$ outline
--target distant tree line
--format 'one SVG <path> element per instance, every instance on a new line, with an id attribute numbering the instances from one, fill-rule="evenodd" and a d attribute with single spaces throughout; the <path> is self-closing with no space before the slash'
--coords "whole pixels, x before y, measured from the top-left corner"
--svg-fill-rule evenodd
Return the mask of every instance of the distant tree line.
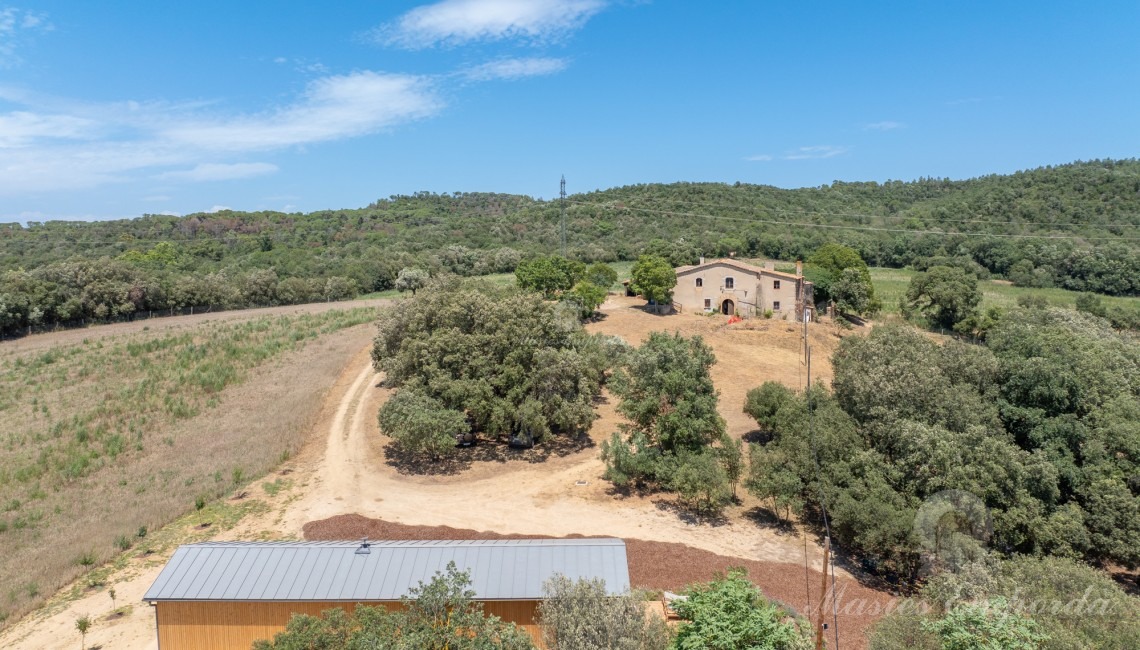
<path id="1" fill-rule="evenodd" d="M 187 310 L 217 310 L 343 300 L 357 296 L 361 289 L 355 279 L 341 276 L 307 278 L 293 277 L 282 278 L 272 269 L 233 270 L 197 275 L 136 266 L 123 260 L 76 260 L 51 264 L 31 270 L 9 270 L 0 275 L 0 334 L 19 333 L 30 327 L 78 325 L 85 322 L 101 322 L 130 319 L 140 314 L 183 312 Z"/>
<path id="2" fill-rule="evenodd" d="M 566 258 L 587 264 L 636 259 L 643 254 L 660 257 L 673 266 L 695 263 L 701 255 L 804 259 L 827 243 L 840 243 L 852 249 L 870 266 L 903 267 L 960 266 L 983 278 L 1000 277 L 1022 286 L 1061 288 L 1110 295 L 1140 295 L 1140 160 L 1084 162 L 961 181 L 924 178 L 913 182 L 843 183 L 791 190 L 748 184 L 684 183 L 628 186 L 572 196 L 568 210 Z M 245 306 L 250 276 L 271 271 L 284 286 L 266 299 L 283 303 L 326 298 L 328 281 L 365 293 L 395 288 L 401 268 L 466 276 L 515 271 L 520 262 L 559 250 L 558 204 L 522 196 L 486 193 L 418 194 L 386 198 L 360 209 L 297 213 L 223 211 L 176 217 L 152 214 L 136 219 L 93 222 L 55 221 L 0 225 L 0 306 L 0 327 L 16 331 L 30 324 L 68 323 L 85 318 L 111 318 L 143 308 L 168 308 L 183 304 Z M 104 273 L 72 273 L 77 259 L 110 269 Z M 833 279 L 845 291 L 854 276 Z M 62 308 L 68 301 L 90 306 L 83 309 Z"/>

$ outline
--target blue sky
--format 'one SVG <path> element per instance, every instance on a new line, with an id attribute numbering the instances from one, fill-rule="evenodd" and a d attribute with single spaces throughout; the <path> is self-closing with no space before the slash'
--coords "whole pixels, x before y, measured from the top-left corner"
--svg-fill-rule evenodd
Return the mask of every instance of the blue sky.
<path id="1" fill-rule="evenodd" d="M 1135 157 L 1140 151 L 1140 2 L 783 3 L 604 0 L 443 0 L 435 3 L 214 1 L 175 3 L 32 1 L 8 5 L 0 0 L 0 221 L 111 218 L 229 208 L 296 211 L 356 207 L 389 195 L 421 191 L 498 191 L 552 197 L 564 173 L 571 193 L 642 182 L 738 181 L 798 188 L 838 180 L 912 179 L 921 176 L 963 178 L 1083 159 Z"/>

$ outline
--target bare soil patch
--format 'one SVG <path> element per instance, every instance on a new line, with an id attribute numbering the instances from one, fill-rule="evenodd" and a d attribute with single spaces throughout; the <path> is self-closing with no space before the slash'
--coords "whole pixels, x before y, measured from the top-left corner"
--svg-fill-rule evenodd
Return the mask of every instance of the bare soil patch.
<path id="1" fill-rule="evenodd" d="M 0 516 L 7 530 L 0 534 L 0 613 L 7 614 L 0 628 L 15 622 L 25 612 L 86 571 L 78 559 L 90 553 L 98 563 L 120 551 L 118 543 L 139 544 L 138 530 L 144 526 L 152 532 L 194 506 L 196 497 L 228 489 L 239 471 L 246 481 L 263 473 L 281 461 L 284 453 L 297 453 L 314 423 L 326 390 L 340 371 L 345 360 L 372 338 L 372 327 L 366 323 L 314 339 L 298 351 L 286 352 L 251 370 L 245 381 L 215 394 L 216 404 L 193 417 L 173 422 L 155 417 L 146 426 L 141 444 L 113 457 L 105 452 L 94 461 L 88 474 L 55 484 L 46 477 L 27 486 L 13 481 L 1 493 L 11 496 Z M 108 384 L 92 387 L 75 382 L 51 403 L 53 413 L 68 405 L 75 411 L 120 390 L 113 377 Z M 19 428 L 12 416 L 0 428 L 0 439 L 15 441 L 24 431 L 46 429 L 43 416 L 36 427 Z M 14 458 L 23 448 L 11 442 L 5 451 Z M 31 444 L 75 444 L 48 438 Z M 33 522 L 20 530 L 14 524 L 21 516 Z M 45 391 L 36 396 L 42 405 L 50 394 Z"/>
<path id="2" fill-rule="evenodd" d="M 706 316 L 688 313 L 659 315 L 644 311 L 644 301 L 637 298 L 611 295 L 601 309 L 606 316 L 604 320 L 586 325 L 588 331 L 618 336 L 633 344 L 639 344 L 653 331 L 679 332 L 688 336 L 700 334 L 714 350 L 717 360 L 710 373 L 720 394 L 719 410 L 731 435 L 741 438 L 756 428 L 756 423 L 742 411 L 747 391 L 767 381 L 776 381 L 793 388 L 802 388 L 806 383 L 807 369 L 803 362 L 802 324 L 788 321 L 756 318 L 728 325 L 728 317 L 721 315 Z M 812 381 L 829 384 L 833 376 L 829 357 L 844 336 L 861 334 L 863 327 L 846 330 L 831 324 L 815 323 L 808 326 L 812 350 Z M 618 422 L 603 418 L 595 423 L 595 428 L 615 429 Z"/>
<path id="3" fill-rule="evenodd" d="M 741 503 L 729 509 L 723 525 L 697 525 L 665 506 L 669 494 L 617 494 L 602 477 L 604 469 L 595 446 L 559 450 L 538 463 L 529 452 L 504 452 L 482 462 L 472 461 L 451 474 L 408 475 L 390 464 L 375 413 L 390 394 L 372 368 L 369 354 L 373 328 L 364 325 L 339 343 L 283 364 L 247 384 L 241 396 L 233 394 L 199 423 L 197 444 L 178 447 L 190 462 L 201 452 L 239 458 L 259 444 L 279 444 L 279 432 L 267 420 L 280 417 L 296 423 L 289 436 L 303 447 L 271 475 L 234 489 L 250 493 L 245 500 L 224 500 L 228 509 L 256 506 L 235 525 L 214 515 L 194 518 L 175 533 L 179 540 L 224 539 L 299 539 L 307 523 L 350 514 L 387 523 L 369 525 L 430 528 L 424 535 L 439 537 L 442 524 L 468 538 L 473 530 L 520 536 L 614 536 L 633 541 L 638 550 L 634 574 L 637 584 L 654 589 L 683 586 L 731 566 L 744 566 L 769 595 L 801 610 L 805 608 L 804 536 L 755 512 L 764 505 L 741 492 Z M 800 388 L 807 372 L 800 362 L 800 331 L 794 323 L 757 320 L 726 326 L 723 317 L 647 314 L 638 300 L 616 296 L 603 307 L 606 317 L 586 327 L 638 343 L 653 329 L 703 335 L 713 347 L 719 361 L 712 369 L 730 434 L 743 437 L 756 426 L 741 410 L 747 390 L 770 379 Z M 0 647 L 22 650 L 65 650 L 73 647 L 75 617 L 109 611 L 112 603 L 102 591 L 75 597 L 56 596 L 51 604 L 0 633 Z M 87 641 L 110 648 L 154 649 L 154 613 L 138 603 L 130 615 L 93 630 Z M 138 548 L 125 554 L 126 562 L 110 574 L 122 603 L 137 603 L 173 549 L 167 548 L 148 555 Z M 832 373 L 826 359 L 846 330 L 819 324 L 812 329 L 815 380 L 829 381 Z M 589 438 L 596 446 L 622 423 L 614 400 L 604 393 Z M 854 600 L 867 592 L 840 567 L 840 585 L 848 585 L 839 603 L 873 607 L 888 595 L 871 591 L 863 602 Z M 840 624 L 845 647 L 866 647 L 858 633 L 875 614 L 845 614 Z M 810 594 L 818 600 L 821 552 L 815 541 L 809 538 Z M 354 529 L 336 531 L 339 537 L 397 537 L 397 528 L 377 528 L 368 533 Z M 246 444 L 240 439 L 247 427 L 258 427 L 260 442 Z M 94 514 L 114 509 L 114 493 L 95 493 L 107 505 Z M 58 334 L 81 338 L 104 328 Z M 30 345 L 37 336 L 1 345 Z M 278 480 L 287 484 L 269 490 L 262 485 Z M 194 527 L 210 520 L 216 524 L 202 531 Z M 138 323 L 107 327 L 142 327 Z M 237 318 L 249 312 L 227 313 Z"/>
<path id="4" fill-rule="evenodd" d="M 634 588 L 656 591 L 664 590 L 678 591 L 693 583 L 707 581 L 731 568 L 745 568 L 751 580 L 761 588 L 767 596 L 805 615 L 816 610 L 820 596 L 821 574 L 816 570 L 805 571 L 802 565 L 751 560 L 722 555 L 676 543 L 625 538 L 631 583 Z M 504 534 L 443 526 L 414 526 L 354 515 L 340 515 L 328 519 L 306 523 L 303 528 L 305 539 L 315 541 L 369 538 L 376 540 L 438 540 L 551 538 L 547 535 Z M 867 588 L 850 578 L 838 578 L 836 587 L 840 597 L 837 617 L 840 642 L 843 647 L 867 648 L 867 630 L 879 616 L 872 613 L 884 611 L 894 599 L 888 594 Z M 833 624 L 829 598 L 828 622 Z M 582 535 L 567 535 L 563 538 L 586 538 Z"/>

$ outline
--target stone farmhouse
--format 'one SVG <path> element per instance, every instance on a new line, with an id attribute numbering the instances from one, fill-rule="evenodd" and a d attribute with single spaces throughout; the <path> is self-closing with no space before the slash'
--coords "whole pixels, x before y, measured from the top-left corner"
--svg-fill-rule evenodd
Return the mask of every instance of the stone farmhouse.
<path id="1" fill-rule="evenodd" d="M 813 284 L 802 277 L 802 262 L 797 262 L 796 274 L 776 271 L 772 262 L 766 262 L 762 268 L 733 259 L 715 259 L 707 261 L 702 257 L 699 264 L 675 268 L 677 284 L 674 290 L 674 309 L 683 312 L 719 312 L 726 315 L 759 316 L 771 310 L 773 318 L 798 321 L 811 320 L 813 315 Z"/>

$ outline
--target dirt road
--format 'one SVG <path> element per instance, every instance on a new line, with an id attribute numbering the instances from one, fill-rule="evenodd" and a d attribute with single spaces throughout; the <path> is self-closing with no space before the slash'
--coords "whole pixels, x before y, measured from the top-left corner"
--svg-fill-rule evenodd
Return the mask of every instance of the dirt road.
<path id="1" fill-rule="evenodd" d="M 270 495 L 260 484 L 250 487 L 251 497 L 265 501 L 270 507 L 266 513 L 247 516 L 237 527 L 217 537 L 231 539 L 300 539 L 304 523 L 342 514 L 357 514 L 410 525 L 440 525 L 506 534 L 603 535 L 678 543 L 727 557 L 803 566 L 804 540 L 760 525 L 734 511 L 726 524 L 714 526 L 689 523 L 669 507 L 669 498 L 616 496 L 601 478 L 603 470 L 596 446 L 536 464 L 522 458 L 477 464 L 454 476 L 414 476 L 402 474 L 387 464 L 375 412 L 389 395 L 372 368 L 367 347 L 346 360 L 345 369 L 328 392 L 321 414 L 301 452 L 278 471 L 291 481 L 291 488 Z M 723 361 L 714 372 L 731 434 L 739 435 L 750 427 L 746 419 L 737 416 L 744 391 L 770 377 L 795 385 L 799 335 L 784 323 L 769 323 L 769 337 L 762 331 L 732 332 L 710 319 L 694 316 L 670 321 L 647 315 L 627 300 L 608 303 L 606 319 L 590 329 L 623 335 L 635 343 L 654 328 L 696 329 L 704 333 Z M 129 616 L 99 621 L 88 635 L 88 645 L 118 650 L 154 648 L 154 619 L 149 607 L 137 601 L 158 572 L 155 558 L 131 561 L 112 578 L 122 600 L 136 603 Z M 0 634 L 0 647 L 32 650 L 74 647 L 74 621 L 80 614 L 109 609 L 106 593 L 99 592 L 72 602 L 57 602 Z M 591 436 L 596 443 L 609 436 L 619 420 L 612 401 L 601 405 Z M 821 555 L 813 543 L 810 554 L 816 567 Z M 830 376 L 830 368 L 820 365 L 821 376 Z"/>

